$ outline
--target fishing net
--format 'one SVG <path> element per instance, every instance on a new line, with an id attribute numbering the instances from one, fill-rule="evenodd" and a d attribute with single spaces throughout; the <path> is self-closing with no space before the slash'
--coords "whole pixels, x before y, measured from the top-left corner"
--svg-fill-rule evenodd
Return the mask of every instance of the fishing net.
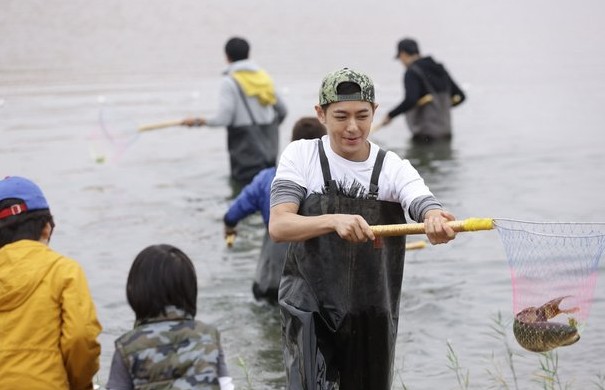
<path id="1" fill-rule="evenodd" d="M 88 141 L 91 158 L 98 163 L 118 163 L 128 151 L 132 151 L 134 144 L 138 142 L 141 132 L 169 127 L 180 126 L 183 118 L 198 116 L 200 92 L 195 91 L 190 93 L 176 92 L 172 93 L 164 92 L 159 96 L 142 95 L 134 93 L 121 95 L 111 99 L 104 96 L 98 96 L 98 112 L 96 126 L 91 127 L 88 137 Z M 174 118 L 169 121 L 164 118 Z M 143 124 L 139 119 L 144 119 Z"/>
<path id="2" fill-rule="evenodd" d="M 127 149 L 135 143 L 139 136 L 136 123 L 131 119 L 130 115 L 125 108 L 108 102 L 104 97 L 100 96 L 98 100 L 99 105 L 97 126 L 92 128 L 88 138 L 91 157 L 96 163 L 117 162 L 122 158 Z"/>
<path id="3" fill-rule="evenodd" d="M 494 221 L 494 225 L 498 231 L 508 259 L 512 279 L 514 319 L 513 330 L 518 343 L 526 349 L 536 352 L 545 352 L 557 347 L 573 344 L 579 340 L 581 331 L 588 320 L 598 273 L 598 265 L 605 249 L 605 223 L 539 223 L 499 219 Z"/>

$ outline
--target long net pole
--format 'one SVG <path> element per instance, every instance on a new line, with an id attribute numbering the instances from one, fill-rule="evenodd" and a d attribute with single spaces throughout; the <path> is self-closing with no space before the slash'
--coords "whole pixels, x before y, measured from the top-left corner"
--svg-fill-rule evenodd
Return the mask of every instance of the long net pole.
<path id="1" fill-rule="evenodd" d="M 384 237 L 391 236 L 411 235 L 416 234 L 422 234 L 426 233 L 425 227 L 425 223 L 415 223 L 411 224 L 374 225 L 370 227 L 375 235 Z M 450 221 L 447 223 L 455 232 L 464 232 L 486 230 L 490 230 L 494 229 L 494 220 L 490 218 L 470 218 L 462 220 Z"/>

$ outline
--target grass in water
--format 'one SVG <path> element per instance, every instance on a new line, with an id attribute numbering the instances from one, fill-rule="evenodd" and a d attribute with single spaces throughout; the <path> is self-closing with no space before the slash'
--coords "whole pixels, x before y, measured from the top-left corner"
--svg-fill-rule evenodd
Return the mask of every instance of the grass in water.
<path id="1" fill-rule="evenodd" d="M 605 390 L 605 375 L 604 373 L 600 373 L 597 375 L 597 379 L 592 383 L 596 385 L 596 389 L 599 390 Z"/>
<path id="2" fill-rule="evenodd" d="M 254 390 L 253 389 L 250 372 L 245 360 L 240 356 L 238 356 L 237 359 L 237 365 L 242 368 L 244 372 L 247 386 L 246 389 L 250 390 Z"/>
<path id="3" fill-rule="evenodd" d="M 493 389 L 520 390 L 517 373 L 515 367 L 514 358 L 523 356 L 514 352 L 508 341 L 507 334 L 507 325 L 499 311 L 493 318 L 493 323 L 490 327 L 493 332 L 493 337 L 501 339 L 504 347 L 504 358 L 507 368 L 502 368 L 501 361 L 493 351 L 492 351 L 490 360 L 492 367 L 485 370 L 493 384 L 489 387 Z M 571 390 L 573 385 L 569 382 L 564 382 L 560 376 L 558 355 L 556 351 L 550 351 L 548 352 L 539 354 L 538 368 L 533 381 L 539 384 L 540 388 L 544 390 Z M 448 368 L 455 373 L 459 388 L 465 390 L 469 388 L 470 381 L 469 379 L 470 375 L 469 370 L 464 370 L 450 340 L 446 341 L 447 349 Z M 596 390 L 605 390 L 605 373 L 599 373 L 593 382 Z"/>
<path id="4" fill-rule="evenodd" d="M 512 349 L 508 341 L 506 329 L 507 329 L 506 324 L 502 317 L 501 312 L 499 312 L 492 317 L 492 324 L 490 327 L 493 333 L 493 337 L 502 341 L 505 353 L 505 361 L 513 381 L 512 385 L 509 385 L 504 372 L 500 365 L 495 353 L 492 350 L 490 362 L 491 361 L 492 368 L 487 368 L 486 371 L 492 383 L 496 388 L 509 390 L 512 389 L 519 390 L 517 376 L 514 364 L 514 358 L 515 354 Z"/>
<path id="5" fill-rule="evenodd" d="M 559 376 L 558 368 L 558 353 L 550 351 L 545 353 L 540 353 L 541 356 L 539 360 L 540 366 L 536 382 L 541 383 L 543 390 L 562 390 L 571 388 L 569 383 L 563 384 Z"/>
<path id="6" fill-rule="evenodd" d="M 467 369 L 465 373 L 464 370 L 460 363 L 458 358 L 449 340 L 447 342 L 447 350 L 448 368 L 453 371 L 456 375 L 457 381 L 460 389 L 467 390 L 469 385 L 469 370 Z"/>

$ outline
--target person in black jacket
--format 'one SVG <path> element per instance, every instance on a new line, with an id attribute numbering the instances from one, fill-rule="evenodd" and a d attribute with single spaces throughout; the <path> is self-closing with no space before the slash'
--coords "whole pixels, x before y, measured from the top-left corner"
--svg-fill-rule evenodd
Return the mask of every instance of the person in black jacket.
<path id="1" fill-rule="evenodd" d="M 389 124 L 393 118 L 401 114 L 405 114 L 408 126 L 413 135 L 413 141 L 428 142 L 438 139 L 452 139 L 450 108 L 458 105 L 466 99 L 463 92 L 453 80 L 442 64 L 438 63 L 430 56 L 422 57 L 417 42 L 409 37 L 398 42 L 396 59 L 400 60 L 407 70 L 404 75 L 404 81 L 405 99 L 388 113 L 381 123 L 382 127 Z"/>

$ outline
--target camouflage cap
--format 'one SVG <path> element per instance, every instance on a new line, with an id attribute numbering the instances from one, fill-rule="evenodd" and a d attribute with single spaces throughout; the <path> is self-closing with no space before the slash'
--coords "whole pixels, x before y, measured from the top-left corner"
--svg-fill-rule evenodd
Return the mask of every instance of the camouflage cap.
<path id="1" fill-rule="evenodd" d="M 319 104 L 322 105 L 344 101 L 366 101 L 371 103 L 375 103 L 375 95 L 373 82 L 368 76 L 360 72 L 347 68 L 342 68 L 342 69 L 332 72 L 325 76 L 322 82 L 319 94 Z M 338 85 L 344 82 L 351 82 L 360 86 L 361 91 L 357 93 L 345 95 L 339 95 L 337 92 Z"/>

